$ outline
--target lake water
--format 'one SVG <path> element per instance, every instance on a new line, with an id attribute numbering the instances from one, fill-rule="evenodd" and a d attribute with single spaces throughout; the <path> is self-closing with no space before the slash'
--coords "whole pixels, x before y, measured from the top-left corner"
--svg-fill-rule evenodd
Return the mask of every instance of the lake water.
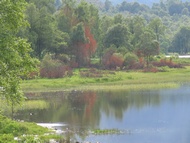
<path id="1" fill-rule="evenodd" d="M 190 143 L 190 84 L 186 84 L 177 89 L 168 89 L 145 91 L 129 91 L 116 92 L 110 91 L 111 92 L 78 91 L 73 91 L 69 93 L 62 92 L 46 93 L 42 93 L 36 97 L 34 93 L 27 94 L 30 100 L 30 103 L 38 101 L 46 104 L 45 108 L 39 107 L 21 110 L 16 115 L 17 119 L 39 123 L 50 123 L 56 125 L 55 128 L 63 130 L 68 130 L 71 142 L 79 141 L 84 142 L 88 141 L 92 143 L 100 142 L 101 143 L 174 143 Z M 96 129 L 117 129 L 121 131 L 121 134 L 114 134 L 96 135 L 91 132 Z"/>

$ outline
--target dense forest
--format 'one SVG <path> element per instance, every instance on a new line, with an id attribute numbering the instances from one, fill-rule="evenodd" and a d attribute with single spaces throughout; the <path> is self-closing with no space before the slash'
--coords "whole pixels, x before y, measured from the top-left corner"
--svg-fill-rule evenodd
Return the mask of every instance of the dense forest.
<path id="1" fill-rule="evenodd" d="M 18 36 L 28 39 L 31 44 L 33 51 L 31 54 L 41 60 L 41 75 L 46 77 L 49 70 L 63 71 L 78 67 L 95 67 L 107 69 L 125 68 L 128 69 L 136 69 L 148 66 L 154 55 L 173 53 L 182 54 L 188 54 L 190 50 L 190 27 L 188 26 L 190 22 L 190 2 L 185 2 L 178 0 L 165 0 L 159 2 L 146 5 L 139 2 L 130 2 L 124 1 L 118 4 L 116 4 L 110 0 L 100 1 L 102 0 L 76 0 L 27 0 L 28 5 L 25 13 L 26 19 L 30 25 L 26 28 L 22 28 L 18 34 Z M 57 73 L 57 76 L 51 73 L 53 77 L 58 77 L 63 73 Z"/>

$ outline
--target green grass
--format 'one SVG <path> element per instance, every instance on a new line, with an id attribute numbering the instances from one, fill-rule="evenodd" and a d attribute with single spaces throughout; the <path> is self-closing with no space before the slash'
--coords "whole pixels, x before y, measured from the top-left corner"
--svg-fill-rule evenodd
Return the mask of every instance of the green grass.
<path id="1" fill-rule="evenodd" d="M 18 137 L 21 141 L 22 142 L 41 142 L 45 142 L 49 140 L 50 139 L 60 139 L 61 137 L 57 135 L 53 134 L 52 133 L 54 132 L 46 128 L 41 127 L 34 123 L 22 122 L 20 122 L 14 121 L 4 116 L 0 115 L 0 143 L 4 143 L 5 141 L 10 143 L 14 143 L 19 142 L 14 140 L 14 137 Z"/>
<path id="2" fill-rule="evenodd" d="M 31 109 L 42 109 L 40 110 L 45 109 L 47 109 L 49 107 L 49 103 L 45 102 L 47 101 L 41 100 L 30 100 L 23 102 L 23 104 L 18 106 L 17 106 L 15 110 L 28 109 L 28 110 Z"/>
<path id="3" fill-rule="evenodd" d="M 115 74 L 107 72 L 100 78 L 90 78 L 80 77 L 78 71 L 75 71 L 74 76 L 70 77 L 63 78 L 57 79 L 41 79 L 27 80 L 23 81 L 22 85 L 21 85 L 24 91 L 27 92 L 49 91 L 54 91 L 63 90 L 67 91 L 72 90 L 89 90 L 93 89 L 97 90 L 112 89 L 120 89 L 118 90 L 124 89 L 133 90 L 148 89 L 169 88 L 177 87 L 178 86 L 183 82 L 190 82 L 190 68 L 188 65 L 188 67 L 181 69 L 168 69 L 167 72 L 148 73 L 131 71 L 128 72 L 124 71 L 119 71 L 115 72 Z"/>
<path id="4" fill-rule="evenodd" d="M 17 112 L 19 110 L 23 110 L 28 109 L 26 110 L 35 109 L 47 109 L 49 107 L 49 103 L 45 102 L 47 101 L 41 100 L 27 100 L 23 102 L 19 105 L 16 105 L 14 108 L 14 112 Z M 5 115 L 10 116 L 11 114 L 11 106 L 7 104 L 6 100 L 5 100 L 1 98 L 0 99 L 0 104 L 1 102 L 0 106 L 1 112 Z"/>

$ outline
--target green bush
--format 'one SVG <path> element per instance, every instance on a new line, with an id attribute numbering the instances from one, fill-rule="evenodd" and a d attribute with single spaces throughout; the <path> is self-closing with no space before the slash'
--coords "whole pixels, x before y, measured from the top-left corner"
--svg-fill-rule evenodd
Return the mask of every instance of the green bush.
<path id="1" fill-rule="evenodd" d="M 127 53 L 124 57 L 124 66 L 128 69 L 134 69 L 135 66 L 138 61 L 138 59 L 137 55 L 136 55 L 133 53 Z"/>

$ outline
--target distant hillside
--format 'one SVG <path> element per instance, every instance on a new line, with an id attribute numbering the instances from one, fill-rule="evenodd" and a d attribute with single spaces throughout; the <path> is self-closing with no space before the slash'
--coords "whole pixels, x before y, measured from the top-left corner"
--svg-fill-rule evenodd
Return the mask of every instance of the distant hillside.
<path id="1" fill-rule="evenodd" d="M 150 7 L 153 3 L 157 3 L 161 0 L 109 0 L 113 3 L 111 4 L 115 4 L 114 5 L 122 3 L 123 1 L 132 2 L 137 2 L 143 4 L 149 5 Z M 100 0 L 103 2 L 105 2 L 105 0 Z"/>
<path id="2" fill-rule="evenodd" d="M 98 7 L 102 7 L 104 2 L 106 1 L 104 0 L 85 0 L 85 1 L 90 3 Z M 62 0 L 55 0 L 55 5 L 58 9 L 59 5 L 60 7 L 62 3 Z M 81 0 L 76 0 L 77 3 L 81 2 Z M 117 4 L 116 2 L 115 4 Z M 122 0 L 122 1 L 123 1 L 124 0 Z M 113 4 L 114 4 L 114 3 L 113 2 Z M 118 2 L 118 4 L 119 4 L 119 3 Z"/>
<path id="3" fill-rule="evenodd" d="M 145 4 L 149 6 L 152 6 L 153 3 L 158 3 L 161 1 L 159 0 L 108 0 L 111 1 L 113 5 L 116 5 L 122 3 L 123 1 L 132 2 L 137 2 L 143 4 Z M 183 2 L 187 1 L 190 2 L 190 0 L 180 0 Z M 99 0 L 102 1 L 104 4 L 105 0 L 104 0 Z"/>
<path id="4" fill-rule="evenodd" d="M 138 2 L 138 3 L 147 5 L 151 7 L 153 3 L 158 3 L 161 1 L 159 0 L 108 0 L 114 5 L 120 4 L 124 1 L 125 1 L 129 3 L 134 2 Z M 104 4 L 106 0 L 84 0 L 91 3 L 99 7 L 102 7 Z M 55 0 L 56 6 L 60 6 L 61 2 L 62 4 L 61 0 Z M 182 2 L 186 2 L 186 1 L 190 2 L 190 0 L 181 0 Z M 77 0 L 75 1 L 79 2 L 82 0 Z"/>

